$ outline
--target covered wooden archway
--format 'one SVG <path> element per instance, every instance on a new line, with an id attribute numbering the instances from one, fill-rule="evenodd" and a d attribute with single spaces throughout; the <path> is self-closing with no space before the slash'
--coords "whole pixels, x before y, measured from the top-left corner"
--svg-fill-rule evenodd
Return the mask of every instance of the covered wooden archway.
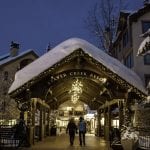
<path id="1" fill-rule="evenodd" d="M 144 100 L 147 93 L 140 78 L 132 71 L 115 59 L 111 57 L 99 49 L 95 47 L 89 43 L 83 40 L 74 38 L 75 39 L 70 39 L 62 43 L 26 67 L 16 73 L 15 79 L 12 85 L 9 90 L 11 97 L 15 98 L 19 105 L 26 103 L 29 107 L 31 97 L 32 98 L 39 98 L 45 102 L 49 105 L 50 109 L 57 109 L 60 105 L 66 101 L 70 100 L 70 96 L 69 91 L 73 82 L 77 79 L 83 83 L 83 91 L 80 96 L 80 100 L 88 105 L 91 109 L 95 109 L 100 111 L 106 107 L 108 107 L 107 110 L 109 110 L 109 106 L 118 103 L 120 99 L 128 100 L 127 104 L 132 103 L 134 98 L 138 101 Z"/>

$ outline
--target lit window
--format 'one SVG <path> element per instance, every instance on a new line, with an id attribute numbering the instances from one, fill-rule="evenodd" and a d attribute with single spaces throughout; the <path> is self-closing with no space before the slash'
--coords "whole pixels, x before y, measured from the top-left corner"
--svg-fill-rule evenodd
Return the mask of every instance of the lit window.
<path id="1" fill-rule="evenodd" d="M 100 123 L 101 121 L 101 125 L 104 126 L 104 121 L 105 123 L 104 117 L 102 117 Z"/>
<path id="2" fill-rule="evenodd" d="M 116 128 L 119 128 L 119 120 L 118 119 L 114 119 L 113 121 L 112 119 L 112 126 Z"/>
<path id="3" fill-rule="evenodd" d="M 145 33 L 150 27 L 150 21 L 142 21 L 142 33 Z"/>
<path id="4" fill-rule="evenodd" d="M 144 56 L 144 64 L 146 65 L 150 65 L 150 54 L 148 54 Z"/>

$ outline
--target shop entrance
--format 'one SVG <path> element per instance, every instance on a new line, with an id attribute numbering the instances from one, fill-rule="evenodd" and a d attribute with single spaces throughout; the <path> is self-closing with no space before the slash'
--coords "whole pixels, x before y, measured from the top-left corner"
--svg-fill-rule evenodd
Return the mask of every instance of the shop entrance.
<path id="1" fill-rule="evenodd" d="M 96 121 L 97 110 L 90 110 L 90 108 L 84 103 L 80 101 L 79 101 L 75 104 L 69 101 L 68 101 L 59 106 L 59 107 L 57 111 L 56 120 L 54 120 L 55 124 L 57 127 L 57 134 L 60 135 L 66 133 L 66 128 L 70 119 L 70 118 L 74 118 L 76 124 L 78 127 L 79 119 L 82 116 L 86 122 L 87 126 L 87 134 L 95 134 L 95 131 L 97 127 L 97 119 Z"/>

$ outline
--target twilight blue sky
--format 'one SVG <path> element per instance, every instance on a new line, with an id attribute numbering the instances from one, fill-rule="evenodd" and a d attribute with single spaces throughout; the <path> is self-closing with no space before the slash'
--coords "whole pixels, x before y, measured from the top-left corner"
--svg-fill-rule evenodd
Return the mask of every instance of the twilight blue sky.
<path id="1" fill-rule="evenodd" d="M 100 0 L 0 0 L 0 55 L 4 54 L 9 52 L 10 41 L 15 41 L 21 44 L 20 48 L 22 52 L 28 49 L 35 49 L 37 53 L 41 55 L 46 52 L 45 50 L 49 42 L 51 43 L 52 47 L 56 46 L 56 45 L 65 40 L 72 37 L 77 37 L 82 38 L 94 44 L 95 44 L 94 39 L 85 27 L 84 21 L 88 15 L 88 11 L 93 7 L 95 3 Z M 142 4 L 143 0 L 123 0 L 128 2 L 128 10 L 133 10 L 140 7 Z"/>

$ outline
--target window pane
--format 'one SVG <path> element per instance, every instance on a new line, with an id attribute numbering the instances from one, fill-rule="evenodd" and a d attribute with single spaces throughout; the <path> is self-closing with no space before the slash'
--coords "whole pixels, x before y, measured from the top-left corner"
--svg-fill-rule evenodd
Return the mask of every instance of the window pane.
<path id="1" fill-rule="evenodd" d="M 150 75 L 148 74 L 146 74 L 145 77 L 145 85 L 147 86 L 150 81 Z"/>
<path id="2" fill-rule="evenodd" d="M 150 65 L 150 54 L 148 54 L 144 56 L 144 64 L 146 65 Z"/>
<path id="3" fill-rule="evenodd" d="M 123 47 L 125 47 L 127 45 L 128 41 L 128 31 L 126 31 L 123 36 Z"/>
<path id="4" fill-rule="evenodd" d="M 29 64 L 34 60 L 30 59 L 25 59 L 21 61 L 20 64 L 20 69 L 24 68 L 24 67 Z"/>
<path id="5" fill-rule="evenodd" d="M 124 59 L 124 63 L 128 68 L 132 68 L 133 66 L 133 53 L 132 52 Z"/>
<path id="6" fill-rule="evenodd" d="M 141 32 L 145 33 L 150 27 L 150 21 L 143 21 L 142 24 L 142 29 L 143 31 Z"/>

